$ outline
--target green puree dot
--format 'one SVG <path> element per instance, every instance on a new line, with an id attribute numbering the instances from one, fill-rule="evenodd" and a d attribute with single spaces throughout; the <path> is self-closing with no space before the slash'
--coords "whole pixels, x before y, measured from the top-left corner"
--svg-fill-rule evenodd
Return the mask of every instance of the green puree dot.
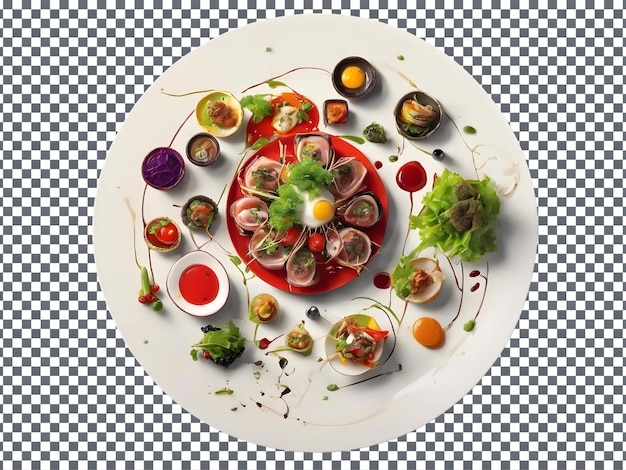
<path id="1" fill-rule="evenodd" d="M 335 391 L 339 390 L 339 386 L 335 384 L 331 384 L 327 386 L 327 390 L 330 391 Z"/>
<path id="2" fill-rule="evenodd" d="M 398 156 L 394 155 L 390 156 L 389 157 L 389 162 L 397 162 L 398 160 Z"/>
<path id="3" fill-rule="evenodd" d="M 474 134 L 476 133 L 476 129 L 474 127 L 470 126 L 465 126 L 463 129 L 463 131 L 467 134 Z"/>

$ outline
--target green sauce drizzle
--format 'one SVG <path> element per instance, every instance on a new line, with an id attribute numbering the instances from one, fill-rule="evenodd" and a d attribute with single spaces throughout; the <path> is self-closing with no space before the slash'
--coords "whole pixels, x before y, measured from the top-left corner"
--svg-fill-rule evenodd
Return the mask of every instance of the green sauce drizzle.
<path id="1" fill-rule="evenodd" d="M 344 139 L 353 141 L 359 144 L 363 144 L 365 143 L 365 139 L 357 136 L 343 135 L 339 136 L 339 137 Z"/>

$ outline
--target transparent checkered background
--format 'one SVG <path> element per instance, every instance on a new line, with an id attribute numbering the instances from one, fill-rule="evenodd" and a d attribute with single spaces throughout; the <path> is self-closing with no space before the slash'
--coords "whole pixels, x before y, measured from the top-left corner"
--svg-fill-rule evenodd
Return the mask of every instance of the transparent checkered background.
<path id="1" fill-rule="evenodd" d="M 28 1 L 1 1 L 2 204 L 2 392 L 0 458 L 3 468 L 253 468 L 265 469 L 448 468 L 621 468 L 624 456 L 624 243 L 623 154 L 624 130 L 624 2 L 561 2 L 471 2 L 346 0 L 302 6 L 280 0 L 143 2 L 67 1 Z M 539 243 L 535 272 L 520 323 L 498 362 L 471 392 L 433 422 L 394 441 L 355 451 L 319 454 L 286 452 L 259 447 L 222 434 L 185 412 L 157 387 L 126 349 L 99 290 L 90 227 L 98 177 L 110 145 L 135 101 L 171 64 L 212 37 L 263 18 L 320 11 L 370 17 L 409 30 L 454 58 L 485 87 L 502 109 L 521 142 L 533 178 L 539 209 Z"/>

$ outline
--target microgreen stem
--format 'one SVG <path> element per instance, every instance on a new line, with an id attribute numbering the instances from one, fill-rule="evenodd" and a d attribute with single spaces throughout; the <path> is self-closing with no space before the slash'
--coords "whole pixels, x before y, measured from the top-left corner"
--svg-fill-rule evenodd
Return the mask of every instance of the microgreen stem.
<path id="1" fill-rule="evenodd" d="M 180 94 L 177 94 L 166 92 L 163 88 L 159 91 L 163 94 L 167 96 L 174 97 L 183 97 L 201 93 L 207 93 L 215 90 L 212 89 L 204 90 L 193 91 Z"/>

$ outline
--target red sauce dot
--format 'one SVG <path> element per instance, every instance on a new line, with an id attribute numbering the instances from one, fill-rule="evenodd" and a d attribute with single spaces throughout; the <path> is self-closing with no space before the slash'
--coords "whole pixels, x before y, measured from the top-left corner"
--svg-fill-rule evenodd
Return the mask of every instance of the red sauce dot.
<path id="1" fill-rule="evenodd" d="M 426 171 L 420 163 L 416 161 L 411 161 L 404 164 L 398 171 L 396 177 L 396 181 L 399 187 L 403 190 L 411 193 L 419 191 L 426 185 L 427 179 Z"/>
<path id="2" fill-rule="evenodd" d="M 216 273 L 210 268 L 201 264 L 195 264 L 186 268 L 182 273 L 179 280 L 179 287 L 182 297 L 188 302 L 195 305 L 205 305 L 213 301 L 217 296 L 219 289 L 219 283 Z"/>
<path id="3" fill-rule="evenodd" d="M 373 280 L 375 287 L 379 288 L 380 289 L 388 289 L 391 285 L 391 278 L 389 273 L 385 272 L 381 272 L 375 275 Z"/>
<path id="4" fill-rule="evenodd" d="M 376 161 L 374 164 L 375 168 L 378 169 L 382 168 L 383 164 L 381 161 Z"/>

